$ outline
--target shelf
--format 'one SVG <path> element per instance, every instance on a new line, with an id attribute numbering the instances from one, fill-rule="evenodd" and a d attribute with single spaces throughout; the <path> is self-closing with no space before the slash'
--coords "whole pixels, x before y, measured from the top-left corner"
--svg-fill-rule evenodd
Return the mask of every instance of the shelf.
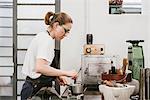
<path id="1" fill-rule="evenodd" d="M 34 20 L 38 21 L 39 20 L 40 21 L 45 19 L 42 18 L 19 18 L 16 20 L 25 20 L 23 21 L 28 20 L 26 21 L 30 20 Z"/>
<path id="2" fill-rule="evenodd" d="M 13 48 L 13 46 L 0 46 L 0 48 Z"/>
<path id="3" fill-rule="evenodd" d="M 35 36 L 37 34 L 16 34 L 19 36 Z"/>
<path id="4" fill-rule="evenodd" d="M 0 67 L 15 67 L 12 65 L 2 65 L 4 66 L 0 65 Z"/>
<path id="5" fill-rule="evenodd" d="M 12 18 L 14 17 L 6 16 L 0 16 L 0 18 Z"/>
<path id="6" fill-rule="evenodd" d="M 42 3 L 44 4 L 31 3 L 19 3 L 16 5 L 23 5 L 27 6 L 30 5 L 28 6 L 32 5 L 36 6 L 40 6 L 43 5 L 41 6 L 45 5 L 43 6 L 50 5 L 56 5 L 54 4 L 50 4 L 44 3 L 46 4 Z"/>
<path id="7" fill-rule="evenodd" d="M 16 49 L 19 51 L 27 51 L 27 49 Z"/>
<path id="8" fill-rule="evenodd" d="M 14 38 L 11 36 L 0 36 L 0 38 Z"/>

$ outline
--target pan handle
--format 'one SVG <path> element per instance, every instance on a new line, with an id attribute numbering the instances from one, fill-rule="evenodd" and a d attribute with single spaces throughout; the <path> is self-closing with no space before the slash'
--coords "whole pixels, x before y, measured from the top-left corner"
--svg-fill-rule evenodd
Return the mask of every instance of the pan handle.
<path id="1" fill-rule="evenodd" d="M 83 93 L 87 90 L 87 87 L 85 87 L 85 90 L 84 88 Z"/>

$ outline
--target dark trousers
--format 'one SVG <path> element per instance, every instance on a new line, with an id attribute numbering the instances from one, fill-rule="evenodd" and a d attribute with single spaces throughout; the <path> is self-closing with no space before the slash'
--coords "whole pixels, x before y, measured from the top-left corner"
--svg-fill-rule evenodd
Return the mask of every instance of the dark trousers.
<path id="1" fill-rule="evenodd" d="M 21 94 L 21 100 L 27 100 L 28 98 L 32 98 L 32 96 L 36 95 L 37 92 L 43 87 L 51 87 L 52 85 L 52 81 L 56 78 L 54 77 L 49 77 L 42 75 L 40 77 L 36 79 L 32 79 L 29 77 L 27 77 L 25 82 L 22 87 Z"/>
<path id="2" fill-rule="evenodd" d="M 40 77 L 36 79 L 32 79 L 29 77 L 27 77 L 25 82 L 22 87 L 21 94 L 21 100 L 27 100 L 27 98 L 34 96 L 41 88 L 46 86 L 49 87 L 52 85 L 52 82 L 56 77 L 41 75 Z M 50 66 L 55 68 L 58 69 L 59 69 L 58 66 L 59 66 L 60 54 L 60 50 L 58 50 L 54 49 L 54 55 L 55 55 L 51 64 L 50 65 Z"/>

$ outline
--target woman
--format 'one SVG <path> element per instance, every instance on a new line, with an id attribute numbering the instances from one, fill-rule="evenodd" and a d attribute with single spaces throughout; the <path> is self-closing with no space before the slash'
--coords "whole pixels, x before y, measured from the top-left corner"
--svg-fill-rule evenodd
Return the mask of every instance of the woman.
<path id="1" fill-rule="evenodd" d="M 21 99 L 23 100 L 27 100 L 25 99 L 30 98 L 34 95 L 44 86 L 51 86 L 52 81 L 56 78 L 58 78 L 57 79 L 61 85 L 65 85 L 67 82 L 64 77 L 66 76 L 68 77 L 75 78 L 77 74 L 77 72 L 73 71 L 66 71 L 60 70 L 57 68 L 59 63 L 59 55 L 60 51 L 58 50 L 54 50 L 54 40 L 60 40 L 64 38 L 70 31 L 72 27 L 73 22 L 70 16 L 65 13 L 62 12 L 58 13 L 48 12 L 45 17 L 45 24 L 48 25 L 49 25 L 46 31 L 44 32 L 38 33 L 32 41 L 27 51 L 24 62 L 23 66 L 22 71 L 27 77 L 25 82 L 23 85 L 21 93 Z"/>

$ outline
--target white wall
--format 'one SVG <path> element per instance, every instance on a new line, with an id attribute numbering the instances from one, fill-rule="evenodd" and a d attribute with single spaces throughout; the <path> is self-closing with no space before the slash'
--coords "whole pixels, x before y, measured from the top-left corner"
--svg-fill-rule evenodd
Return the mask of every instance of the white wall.
<path id="1" fill-rule="evenodd" d="M 147 18 L 150 18 L 148 14 L 149 10 L 148 9 L 148 5 L 150 5 L 147 0 L 143 0 L 142 3 L 143 3 L 142 14 L 140 15 L 109 15 L 108 12 L 108 7 L 107 0 L 62 0 L 61 3 L 61 10 L 66 12 L 70 14 L 73 18 L 74 21 L 73 28 L 69 37 L 63 41 L 62 40 L 61 51 L 62 49 L 61 56 L 61 67 L 62 69 L 66 69 L 68 70 L 74 68 L 78 70 L 81 62 L 81 56 L 83 48 L 82 47 L 85 43 L 86 37 L 85 39 L 86 33 L 92 33 L 94 36 L 94 41 L 92 41 L 96 44 L 100 43 L 101 44 L 105 44 L 106 54 L 109 55 L 119 55 L 122 61 L 122 58 L 127 57 L 127 48 L 129 44 L 124 41 L 131 39 L 142 39 L 146 42 L 142 43 L 139 44 L 142 45 L 144 49 L 145 59 L 145 65 L 148 66 L 148 61 L 150 57 L 148 57 L 148 50 L 150 50 L 150 47 L 148 47 L 148 33 L 150 32 L 150 28 L 148 31 L 148 23 L 149 19 Z M 86 7 L 85 6 L 85 1 L 88 2 L 88 8 Z M 88 9 L 87 15 L 85 15 L 86 13 L 84 12 Z M 85 24 L 88 23 L 88 25 Z M 149 37 L 150 39 L 150 34 Z"/>
<path id="2" fill-rule="evenodd" d="M 82 48 L 81 48 L 83 44 L 85 37 L 84 39 L 85 28 L 84 17 L 85 19 L 84 4 L 84 0 L 62 0 L 61 3 L 61 11 L 63 11 L 67 13 L 72 17 L 73 21 L 73 26 L 71 31 L 67 38 L 64 39 L 61 43 L 61 68 L 64 69 L 71 70 L 69 69 L 74 69 L 78 70 L 78 67 L 79 69 L 81 63 L 80 62 L 80 57 L 82 52 Z"/>
<path id="3" fill-rule="evenodd" d="M 147 9 L 148 21 L 148 42 L 149 44 L 150 42 L 150 27 L 149 29 L 150 25 L 150 6 L 149 7 L 148 5 L 150 5 L 150 2 L 149 0 L 147 1 L 147 7 L 148 11 Z M 148 67 L 150 67 L 150 45 L 148 44 Z"/>
<path id="4" fill-rule="evenodd" d="M 146 44 L 147 30 L 148 23 L 147 22 L 147 16 L 143 14 L 144 15 L 108 15 L 107 13 L 108 9 L 107 2 L 103 3 L 103 1 L 92 0 L 88 0 L 90 1 L 90 27 L 89 27 L 91 31 L 95 36 L 95 43 L 104 43 L 106 46 L 106 54 L 111 55 L 116 55 L 114 54 L 120 55 L 121 59 L 122 58 L 127 56 L 127 47 L 129 44 L 125 42 L 126 40 L 131 39 L 144 39 L 145 41 L 145 43 L 141 43 L 144 45 L 144 51 L 146 54 L 146 48 L 147 48 Z M 99 13 L 98 10 L 95 12 L 93 12 L 97 9 L 102 9 L 101 13 L 100 11 Z"/>

